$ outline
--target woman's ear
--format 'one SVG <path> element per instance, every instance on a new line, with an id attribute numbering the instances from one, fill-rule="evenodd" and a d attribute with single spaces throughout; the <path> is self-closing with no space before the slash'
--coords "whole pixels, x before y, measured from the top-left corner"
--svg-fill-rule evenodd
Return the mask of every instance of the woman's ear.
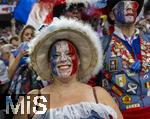
<path id="1" fill-rule="evenodd" d="M 80 60 L 79 58 L 78 65 L 79 67 L 80 64 Z"/>
<path id="2" fill-rule="evenodd" d="M 80 56 L 78 54 L 78 67 L 80 64 Z"/>

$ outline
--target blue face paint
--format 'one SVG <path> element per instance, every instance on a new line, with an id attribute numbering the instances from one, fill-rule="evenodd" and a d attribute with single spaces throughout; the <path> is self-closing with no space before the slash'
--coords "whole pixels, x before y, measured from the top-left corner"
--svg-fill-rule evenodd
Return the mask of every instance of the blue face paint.
<path id="1" fill-rule="evenodd" d="M 118 22 L 124 24 L 125 23 L 124 10 L 124 2 L 120 2 L 120 4 L 118 4 L 114 12 L 115 17 Z"/>
<path id="2" fill-rule="evenodd" d="M 57 56 L 56 51 L 56 47 L 52 47 L 50 54 L 50 63 L 52 71 L 52 74 L 57 75 L 58 75 L 56 68 L 57 61 L 56 63 Z"/>

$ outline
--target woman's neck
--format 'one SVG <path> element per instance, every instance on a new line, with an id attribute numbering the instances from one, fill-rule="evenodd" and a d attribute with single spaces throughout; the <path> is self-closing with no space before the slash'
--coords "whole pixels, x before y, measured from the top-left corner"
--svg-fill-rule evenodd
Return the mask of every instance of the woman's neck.
<path id="1" fill-rule="evenodd" d="M 54 81 L 52 85 L 51 84 L 51 88 L 53 85 L 53 88 L 61 90 L 62 88 L 62 90 L 67 89 L 69 89 L 69 87 L 73 87 L 78 84 L 79 84 L 79 82 L 75 75 L 73 75 L 68 78 L 64 79 L 64 82 L 61 78 L 61 80 L 56 78 L 55 80 L 54 78 Z"/>

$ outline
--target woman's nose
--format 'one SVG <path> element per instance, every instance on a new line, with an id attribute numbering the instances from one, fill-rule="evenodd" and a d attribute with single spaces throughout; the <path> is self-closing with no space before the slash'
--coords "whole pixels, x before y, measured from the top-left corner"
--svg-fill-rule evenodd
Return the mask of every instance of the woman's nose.
<path id="1" fill-rule="evenodd" d="M 61 61 L 63 62 L 67 60 L 67 56 L 63 54 L 61 56 Z"/>

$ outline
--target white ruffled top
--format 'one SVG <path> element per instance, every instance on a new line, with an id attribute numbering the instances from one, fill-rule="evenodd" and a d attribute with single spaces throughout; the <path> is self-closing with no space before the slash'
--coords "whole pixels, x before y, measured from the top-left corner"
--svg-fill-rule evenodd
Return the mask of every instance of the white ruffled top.
<path id="1" fill-rule="evenodd" d="M 35 114 L 32 119 L 110 119 L 110 114 L 113 119 L 117 119 L 117 114 L 114 109 L 109 106 L 102 104 L 99 103 L 99 104 L 91 102 L 80 102 L 82 103 L 68 105 L 64 106 L 65 107 L 51 109 L 47 110 L 45 114 Z"/>

